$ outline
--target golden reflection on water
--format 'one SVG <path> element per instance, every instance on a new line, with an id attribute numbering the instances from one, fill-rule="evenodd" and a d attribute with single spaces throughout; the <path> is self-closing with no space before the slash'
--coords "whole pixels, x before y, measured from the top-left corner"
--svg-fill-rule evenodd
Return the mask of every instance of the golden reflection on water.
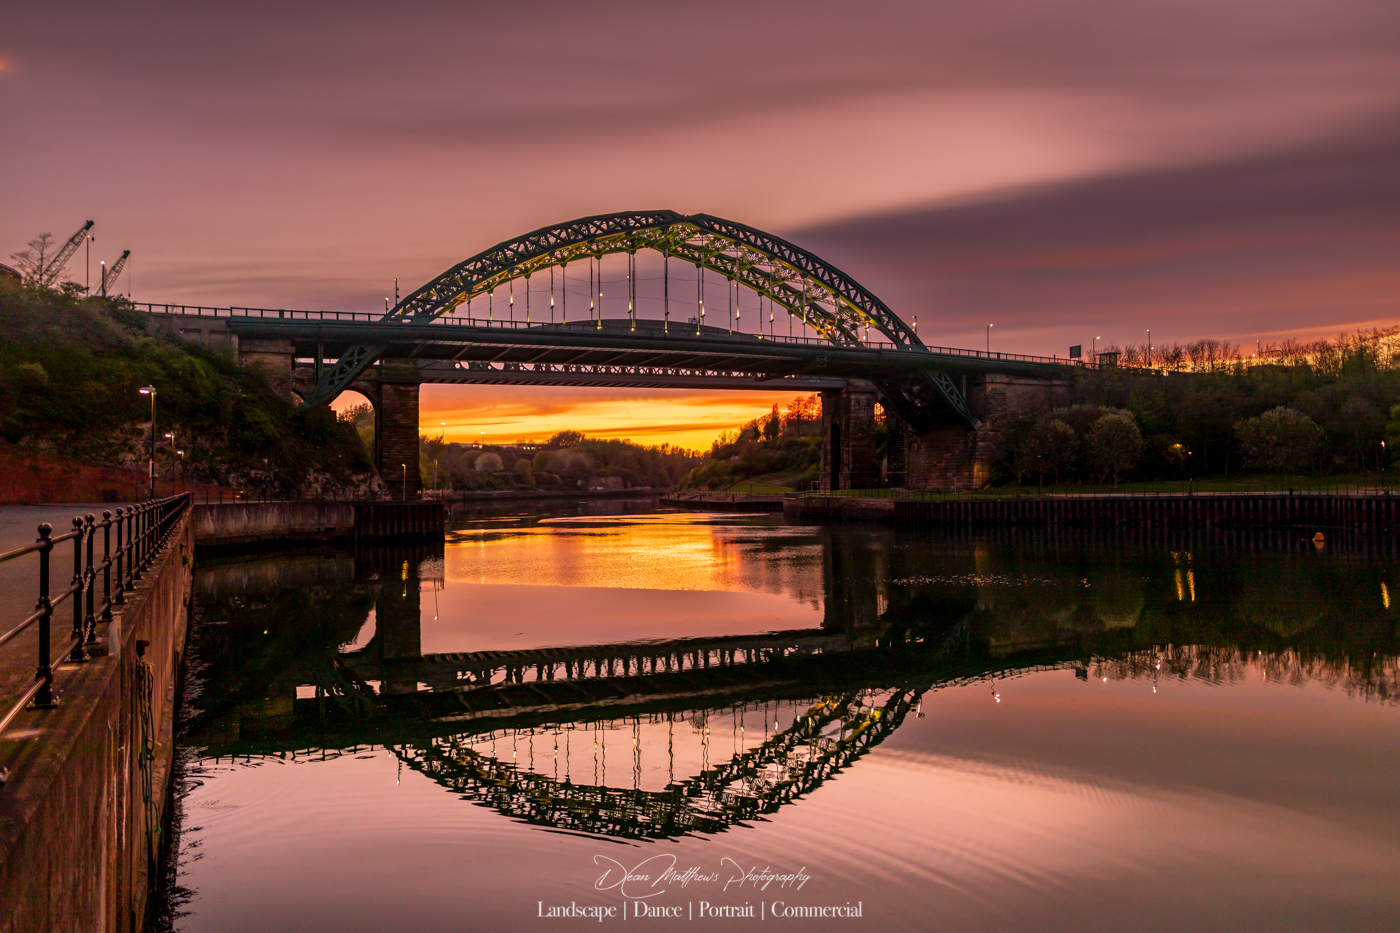
<path id="1" fill-rule="evenodd" d="M 691 515 L 665 515 L 636 518 L 577 518 L 545 520 L 530 526 L 473 530 L 450 534 L 446 551 L 448 582 L 675 590 L 750 591 L 783 594 L 815 606 L 821 602 L 822 584 L 820 560 L 821 542 L 818 530 L 744 524 L 710 524 Z"/>

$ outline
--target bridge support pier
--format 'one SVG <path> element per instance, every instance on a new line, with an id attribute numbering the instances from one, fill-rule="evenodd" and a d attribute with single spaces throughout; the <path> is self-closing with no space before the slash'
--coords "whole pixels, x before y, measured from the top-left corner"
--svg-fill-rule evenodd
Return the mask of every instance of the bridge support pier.
<path id="1" fill-rule="evenodd" d="M 875 457 L 875 405 L 880 395 L 873 384 L 859 380 L 851 380 L 847 388 L 821 392 L 823 445 L 819 487 L 822 491 L 875 488 L 880 485 L 880 469 Z"/>
<path id="2" fill-rule="evenodd" d="M 907 487 L 913 489 L 954 492 L 966 491 L 984 487 L 990 480 L 990 462 L 984 457 L 979 459 L 979 432 L 965 426 L 949 426 L 937 428 L 921 434 L 908 433 L 906 444 Z"/>
<path id="3" fill-rule="evenodd" d="M 391 381 L 392 373 L 385 366 L 384 378 L 370 390 L 375 414 L 375 465 L 392 498 L 417 499 L 423 486 L 419 468 L 419 406 L 420 386 L 417 381 Z"/>
<path id="4" fill-rule="evenodd" d="M 994 373 L 987 373 L 968 385 L 968 405 L 983 424 L 975 430 L 964 424 L 941 426 L 918 434 L 902 424 L 899 433 L 904 434 L 904 485 L 912 489 L 955 492 L 983 488 L 990 484 L 994 464 L 1005 452 L 1004 436 L 1017 419 L 1032 418 L 1072 403 L 1070 388 L 1066 382 Z M 894 417 L 887 414 L 891 450 L 895 443 Z M 899 485 L 891 476 L 889 485 Z"/>
<path id="5" fill-rule="evenodd" d="M 884 486 L 892 488 L 906 487 L 908 480 L 907 463 L 909 426 L 889 407 L 885 405 L 886 447 L 886 455 L 883 468 Z"/>

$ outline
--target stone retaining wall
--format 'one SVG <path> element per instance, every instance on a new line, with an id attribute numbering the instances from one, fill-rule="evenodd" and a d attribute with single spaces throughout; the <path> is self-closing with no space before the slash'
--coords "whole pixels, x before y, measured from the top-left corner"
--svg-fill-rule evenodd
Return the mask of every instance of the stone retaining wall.
<path id="1" fill-rule="evenodd" d="M 187 632 L 194 543 L 188 514 L 110 625 L 99 624 L 96 657 L 81 665 L 64 664 L 56 668 L 57 708 L 22 712 L 0 739 L 0 762 L 11 770 L 0 795 L 0 933 L 92 933 L 133 933 L 141 929 L 167 801 L 173 748 L 174 709 Z M 61 626 L 56 626 L 55 642 L 67 641 Z"/>

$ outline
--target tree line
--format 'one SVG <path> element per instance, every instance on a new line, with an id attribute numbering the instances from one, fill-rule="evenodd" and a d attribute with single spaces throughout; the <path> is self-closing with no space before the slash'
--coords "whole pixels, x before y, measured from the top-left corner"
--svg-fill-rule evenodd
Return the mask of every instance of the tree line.
<path id="1" fill-rule="evenodd" d="M 721 432 L 712 445 L 704 461 L 680 481 L 679 488 L 725 489 L 740 481 L 756 481 L 793 489 L 804 488 L 817 478 L 821 457 L 821 403 L 819 394 L 794 397 L 785 407 L 774 403 L 769 413 L 755 418 L 738 428 Z"/>
<path id="2" fill-rule="evenodd" d="M 1183 346 L 1111 348 L 1119 365 L 1085 370 L 1072 382 L 1070 404 L 1025 415 L 991 418 L 982 430 L 982 440 L 993 464 L 992 482 L 1102 482 L 1114 479 L 1169 479 L 1256 471 L 1318 473 L 1375 470 L 1387 464 L 1390 450 L 1400 441 L 1400 328 L 1357 332 L 1332 340 L 1288 341 L 1244 354 L 1236 345 L 1207 339 Z"/>
<path id="3" fill-rule="evenodd" d="M 558 432 L 535 451 L 504 445 L 478 445 L 446 442 L 443 437 L 420 436 L 420 472 L 426 485 L 452 489 L 456 490 L 531 489 L 567 490 L 593 488 L 671 488 L 691 469 L 700 454 L 668 444 L 645 446 L 623 439 L 590 439 L 577 430 Z"/>

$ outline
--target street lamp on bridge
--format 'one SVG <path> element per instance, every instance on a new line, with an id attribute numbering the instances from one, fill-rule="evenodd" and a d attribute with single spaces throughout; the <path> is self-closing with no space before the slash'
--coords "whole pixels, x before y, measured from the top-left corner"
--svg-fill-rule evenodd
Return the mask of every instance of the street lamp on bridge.
<path id="1" fill-rule="evenodd" d="M 986 352 L 990 355 L 990 331 L 994 324 L 988 324 L 986 332 Z"/>

